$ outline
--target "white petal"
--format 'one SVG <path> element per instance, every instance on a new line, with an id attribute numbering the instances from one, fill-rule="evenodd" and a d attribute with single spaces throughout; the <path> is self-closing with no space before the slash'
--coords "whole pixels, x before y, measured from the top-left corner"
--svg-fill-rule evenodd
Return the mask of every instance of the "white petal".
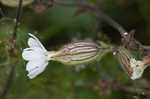
<path id="1" fill-rule="evenodd" d="M 40 47 L 36 40 L 32 38 L 30 38 L 29 37 L 28 42 L 29 47 Z"/>
<path id="2" fill-rule="evenodd" d="M 34 47 L 38 47 L 42 49 L 44 50 L 42 51 L 46 51 L 46 50 L 39 40 L 39 39 L 34 36 L 33 34 L 29 33 L 29 35 L 33 38 L 29 38 L 28 41 L 28 43 L 29 47 L 33 48 Z"/>
<path id="3" fill-rule="evenodd" d="M 28 71 L 28 75 L 27 76 L 31 79 L 35 78 L 37 76 L 44 71 L 47 65 L 48 65 L 48 61 L 43 61 L 39 60 L 41 61 L 29 61 L 27 64 L 26 70 Z"/>
<path id="4" fill-rule="evenodd" d="M 40 59 L 42 60 L 34 61 L 29 61 L 26 66 L 26 70 L 29 72 L 30 72 L 37 68 L 42 67 L 44 66 L 42 65 L 49 62 L 44 60 Z"/>
<path id="5" fill-rule="evenodd" d="M 43 50 L 37 47 L 34 48 L 28 48 L 24 49 L 22 55 L 23 59 L 28 61 L 31 60 L 36 60 L 45 59 L 46 61 L 46 57 L 44 53 L 46 52 L 43 52 Z"/>

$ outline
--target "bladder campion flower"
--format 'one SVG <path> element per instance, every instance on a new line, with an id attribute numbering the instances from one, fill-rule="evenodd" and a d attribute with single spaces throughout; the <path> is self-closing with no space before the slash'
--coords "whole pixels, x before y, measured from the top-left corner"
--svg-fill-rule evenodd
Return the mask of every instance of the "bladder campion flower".
<path id="1" fill-rule="evenodd" d="M 88 42 L 81 42 L 71 43 L 64 46 L 59 50 L 57 51 L 47 51 L 37 38 L 33 35 L 29 33 L 29 35 L 32 37 L 28 39 L 28 42 L 29 48 L 25 48 L 23 51 L 22 56 L 24 60 L 28 61 L 26 68 L 27 72 L 28 70 L 28 75 L 30 79 L 34 78 L 42 72 L 43 72 L 48 64 L 48 61 L 52 60 L 61 62 L 62 63 L 68 65 L 74 65 L 86 63 L 91 62 L 91 61 L 96 59 L 100 54 L 99 54 L 101 50 L 105 49 L 100 47 L 97 44 Z"/>
<path id="2" fill-rule="evenodd" d="M 29 48 L 24 49 L 22 55 L 23 59 L 27 61 L 28 61 L 26 68 L 27 72 L 28 70 L 28 75 L 26 75 L 30 77 L 28 78 L 32 78 L 31 79 L 35 77 L 45 70 L 46 66 L 48 65 L 48 61 L 52 59 L 51 58 L 50 56 L 47 56 L 49 52 L 47 51 L 37 38 L 33 35 L 29 33 L 29 35 L 32 37 L 28 39 L 28 42 Z M 49 55 L 51 55 L 50 53 Z"/>
<path id="3" fill-rule="evenodd" d="M 133 81 L 134 80 L 137 79 L 141 77 L 143 73 L 145 68 L 146 68 L 144 61 L 137 60 L 127 51 L 129 50 L 124 49 L 126 48 L 120 47 L 119 50 L 119 59 L 122 66 L 127 73 L 130 77 Z"/>

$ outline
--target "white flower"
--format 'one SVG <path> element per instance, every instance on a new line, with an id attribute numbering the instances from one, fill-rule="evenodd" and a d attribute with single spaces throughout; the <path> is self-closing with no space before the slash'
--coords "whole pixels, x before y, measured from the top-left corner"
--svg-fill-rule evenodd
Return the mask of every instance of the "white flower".
<path id="1" fill-rule="evenodd" d="M 133 58 L 130 60 L 131 69 L 132 67 L 133 71 L 133 74 L 132 72 L 131 79 L 133 80 L 137 79 L 141 77 L 144 71 L 145 67 L 142 61 L 138 61 Z"/>
<path id="2" fill-rule="evenodd" d="M 25 48 L 22 53 L 22 56 L 24 60 L 28 61 L 27 65 L 26 66 L 26 70 L 28 71 L 28 75 L 27 76 L 31 79 L 35 78 L 38 75 L 44 71 L 48 64 L 48 61 L 52 59 L 51 58 L 48 54 L 49 53 L 40 42 L 35 36 L 29 33 L 29 35 L 32 37 L 28 39 L 28 42 L 29 48 Z"/>

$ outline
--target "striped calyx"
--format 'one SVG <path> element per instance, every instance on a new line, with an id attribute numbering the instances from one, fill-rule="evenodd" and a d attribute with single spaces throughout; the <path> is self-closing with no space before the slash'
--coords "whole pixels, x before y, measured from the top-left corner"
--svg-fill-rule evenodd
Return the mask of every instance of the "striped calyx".
<path id="1" fill-rule="evenodd" d="M 142 75 L 144 71 L 145 67 L 144 62 L 140 60 L 136 60 L 128 51 L 128 50 L 122 47 L 120 47 L 119 50 L 119 59 L 122 66 L 132 80 L 139 79 Z"/>
<path id="2" fill-rule="evenodd" d="M 58 51 L 57 51 L 55 55 L 52 56 L 52 60 L 54 60 L 62 62 L 64 64 L 70 65 L 74 65 L 78 64 L 87 63 L 91 61 L 96 59 L 99 55 L 99 53 L 101 49 L 98 45 L 94 43 L 84 42 L 77 42 L 75 43 L 71 43 L 64 46 Z"/>
<path id="3" fill-rule="evenodd" d="M 119 59 L 120 63 L 125 71 L 126 71 L 129 76 L 131 76 L 133 72 L 133 71 L 130 65 L 130 61 L 133 57 L 125 48 L 121 47 L 119 49 Z"/>

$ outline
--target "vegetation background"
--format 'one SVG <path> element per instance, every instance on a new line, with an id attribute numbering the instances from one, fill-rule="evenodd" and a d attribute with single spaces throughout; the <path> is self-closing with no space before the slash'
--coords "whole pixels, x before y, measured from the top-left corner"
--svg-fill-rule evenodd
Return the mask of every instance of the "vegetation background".
<path id="1" fill-rule="evenodd" d="M 131 81 L 123 70 L 116 56 L 111 53 L 109 53 L 101 59 L 101 61 L 91 63 L 85 65 L 85 68 L 79 70 L 72 66 L 70 67 L 64 65 L 58 62 L 53 61 L 49 62 L 47 69 L 39 76 L 32 80 L 27 77 L 27 73 L 25 69 L 26 63 L 22 58 L 21 54 L 23 49 L 27 47 L 27 39 L 29 38 L 28 33 L 32 33 L 35 34 L 49 51 L 53 50 L 57 50 L 63 45 L 73 41 L 81 41 L 81 40 L 97 42 L 102 41 L 106 43 L 117 45 L 121 45 L 121 37 L 118 31 L 117 31 L 101 19 L 98 19 L 93 13 L 89 11 L 76 15 L 79 7 L 53 6 L 45 9 L 47 3 L 52 2 L 49 0 L 44 0 L 45 4 L 41 4 L 40 0 L 34 0 L 33 3 L 25 6 L 22 9 L 19 25 L 17 31 L 17 35 L 14 46 L 13 51 L 11 51 L 12 44 L 11 42 L 14 31 L 16 12 L 17 7 L 11 7 L 4 4 L 0 0 L 1 4 L 0 5 L 0 93 L 5 95 L 5 99 L 135 99 L 150 99 L 150 75 L 149 77 L 150 69 L 148 68 L 146 69 L 143 76 L 140 80 Z M 109 16 L 129 31 L 135 28 L 136 32 L 134 37 L 141 42 L 146 45 L 150 45 L 150 14 L 149 12 L 150 8 L 149 3 L 150 5 L 150 0 L 83 0 L 85 2 L 92 4 L 97 7 L 107 15 Z M 78 3 L 82 1 L 80 0 L 57 0 L 57 2 L 72 3 Z M 136 54 L 137 58 L 141 58 L 141 53 L 132 52 Z M 14 72 L 12 77 L 10 77 L 10 73 L 12 68 L 14 68 Z M 7 79 L 12 78 L 9 80 Z"/>

